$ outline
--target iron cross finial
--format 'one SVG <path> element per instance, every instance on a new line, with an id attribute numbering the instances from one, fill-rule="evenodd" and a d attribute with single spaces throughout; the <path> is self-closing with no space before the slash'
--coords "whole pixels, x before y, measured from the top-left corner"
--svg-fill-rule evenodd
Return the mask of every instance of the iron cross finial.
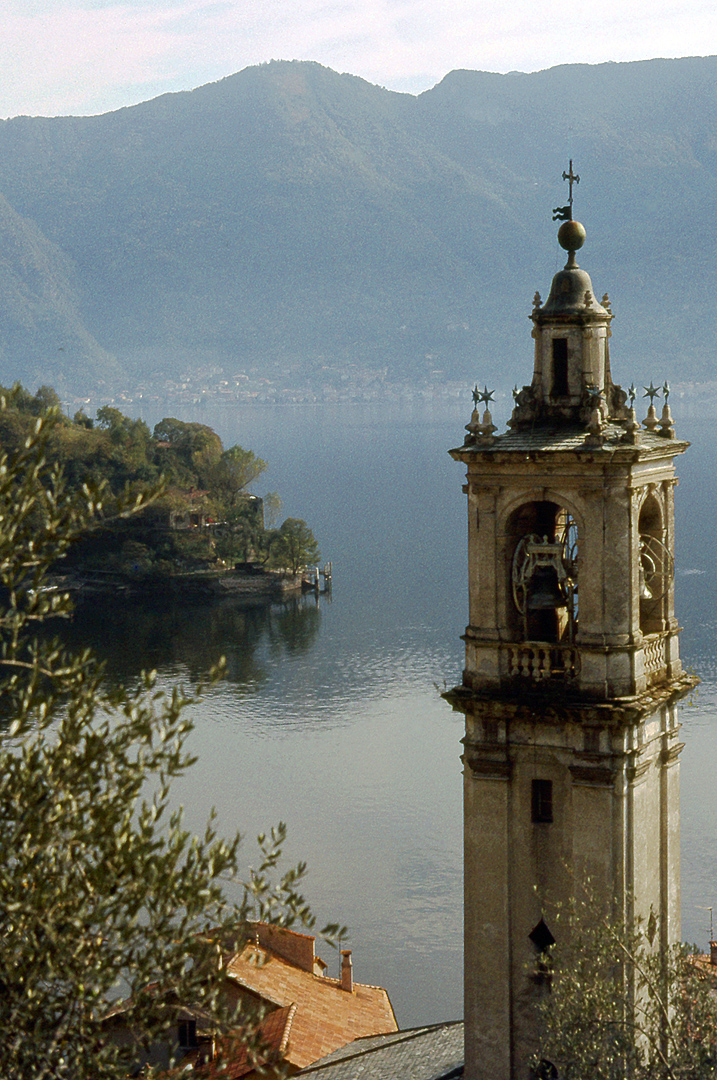
<path id="1" fill-rule="evenodd" d="M 572 220 L 573 198 L 573 184 L 579 184 L 580 180 L 579 175 L 573 172 L 573 161 L 570 159 L 568 172 L 563 171 L 562 180 L 569 180 L 569 201 L 567 205 L 562 207 L 554 208 L 553 213 L 553 220 Z"/>
<path id="2" fill-rule="evenodd" d="M 562 179 L 569 181 L 569 203 L 572 208 L 573 202 L 573 183 L 579 184 L 580 180 L 580 176 L 573 172 L 573 163 L 571 158 L 569 164 L 569 172 L 563 172 Z"/>

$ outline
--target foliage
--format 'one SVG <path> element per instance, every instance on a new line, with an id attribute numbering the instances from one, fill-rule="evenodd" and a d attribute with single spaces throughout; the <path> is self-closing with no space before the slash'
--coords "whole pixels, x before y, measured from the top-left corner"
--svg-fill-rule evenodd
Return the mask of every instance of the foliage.
<path id="1" fill-rule="evenodd" d="M 171 451 L 163 456 L 170 476 L 180 482 L 191 483 L 200 488 L 208 486 L 210 474 L 220 460 L 222 452 L 222 443 L 217 434 L 208 426 L 194 422 L 186 422 L 171 418 L 164 418 L 154 429 L 154 441 L 161 449 Z"/>
<path id="2" fill-rule="evenodd" d="M 137 580 L 215 564 L 218 557 L 268 562 L 272 541 L 280 539 L 282 552 L 287 550 L 286 537 L 272 527 L 281 504 L 276 494 L 267 495 L 270 529 L 264 527 L 260 501 L 245 490 L 267 470 L 267 463 L 237 444 L 225 450 L 218 435 L 207 425 L 165 417 L 151 433 L 145 421 L 128 417 L 109 404 L 98 409 L 95 420 L 78 411 L 72 420 L 59 413 L 57 393 L 49 387 L 41 387 L 34 396 L 19 386 L 4 392 L 8 403 L 0 415 L 0 444 L 9 452 L 19 452 L 46 405 L 56 409 L 53 423 L 45 438 L 45 453 L 48 464 L 61 465 L 68 489 L 81 488 L 84 483 L 103 484 L 105 506 L 115 510 L 130 496 L 162 484 L 162 494 L 130 520 L 111 513 L 100 529 L 86 530 L 70 555 L 73 565 L 121 572 Z M 212 526 L 182 533 L 169 528 L 171 514 L 193 512 Z M 296 548 L 293 539 L 288 546 L 290 553 Z"/>
<path id="3" fill-rule="evenodd" d="M 266 528 L 272 530 L 276 527 L 278 519 L 282 506 L 282 501 L 277 492 L 268 492 L 264 497 L 264 519 Z"/>
<path id="4" fill-rule="evenodd" d="M 261 839 L 257 869 L 242 868 L 238 836 L 221 840 L 211 818 L 202 836 L 191 835 L 171 801 L 171 782 L 193 763 L 186 743 L 192 729 L 184 708 L 196 696 L 176 688 L 168 694 L 156 690 L 151 673 L 137 692 L 107 688 L 91 654 L 67 655 L 58 642 L 33 636 L 33 626 L 68 611 L 68 598 L 46 589 L 48 570 L 78 534 L 105 513 L 103 488 L 87 483 L 74 490 L 46 455 L 62 423 L 56 412 L 36 418 L 24 444 L 15 453 L 0 453 L 0 705 L 4 728 L 0 749 L 0 1026 L 3 1032 L 2 1075 L 9 1080 L 102 1080 L 126 1076 L 138 1046 L 121 1049 L 104 1037 L 108 997 L 122 988 L 131 994 L 124 1015 L 141 1042 L 149 1043 L 176 1021 L 176 1003 L 191 1003 L 213 1015 L 218 1028 L 237 1021 L 222 1006 L 217 948 L 229 935 L 238 940 L 247 917 L 312 926 L 313 920 L 298 889 L 303 866 L 276 875 L 284 827 Z M 121 514 L 136 512 L 150 495 L 114 505 Z M 15 406 L 3 398 L 0 416 Z M 99 421 L 116 428 L 114 416 Z"/>
<path id="5" fill-rule="evenodd" d="M 683 946 L 661 948 L 656 916 L 630 924 L 595 916 L 594 904 L 587 900 L 557 914 L 564 924 L 561 936 L 565 944 L 551 946 L 545 973 L 551 991 L 540 1000 L 542 1036 L 537 1061 L 554 1063 L 562 1080 L 678 1080 L 706 1080 L 717 1076 L 717 980 L 708 967 Z M 544 1066 L 538 1075 L 550 1075 Z"/>
<path id="6" fill-rule="evenodd" d="M 107 484 L 106 498 L 120 496 L 128 484 L 157 484 L 160 478 L 176 493 L 208 489 L 218 514 L 236 503 L 239 494 L 265 471 L 268 466 L 251 451 L 235 445 L 224 451 L 220 437 L 207 425 L 165 418 L 151 432 L 143 420 L 130 418 L 113 406 L 106 405 L 98 408 L 95 421 L 81 411 L 71 420 L 60 413 L 57 393 L 49 387 L 41 387 L 34 396 L 19 386 L 11 391 L 0 389 L 7 397 L 7 406 L 0 418 L 0 438 L 5 449 L 17 452 L 31 430 L 35 419 L 49 407 L 57 409 L 54 423 L 47 439 L 46 456 L 49 462 L 61 463 L 69 484 L 80 484 L 87 479 Z"/>
<path id="7" fill-rule="evenodd" d="M 273 535 L 270 542 L 270 563 L 274 566 L 284 568 L 295 574 L 308 565 L 316 564 L 321 557 L 320 550 L 311 530 L 303 519 L 287 518 Z"/>
<path id="8" fill-rule="evenodd" d="M 264 526 L 260 500 L 240 499 L 225 512 L 224 519 L 224 526 L 218 533 L 216 547 L 218 553 L 233 563 L 237 560 L 248 562 L 266 562 L 265 554 L 267 531 Z"/>

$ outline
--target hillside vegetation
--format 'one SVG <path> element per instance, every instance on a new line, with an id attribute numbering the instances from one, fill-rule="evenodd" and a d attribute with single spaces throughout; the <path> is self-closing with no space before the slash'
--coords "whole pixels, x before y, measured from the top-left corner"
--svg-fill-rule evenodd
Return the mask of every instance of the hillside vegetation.
<path id="1" fill-rule="evenodd" d="M 397 94 L 311 63 L 271 62 L 197 89 L 92 118 L 17 118 L 0 123 L 0 353 L 6 381 L 51 382 L 63 394 L 178 378 L 186 371 L 278 373 L 325 382 L 353 365 L 397 379 L 479 378 L 499 367 L 507 378 L 522 380 L 530 366 L 526 316 L 536 287 L 545 294 L 559 261 L 550 210 L 568 197 L 560 176 L 572 156 L 582 181 L 576 191 L 576 214 L 589 230 L 581 261 L 591 274 L 597 295 L 609 289 L 614 311 L 617 377 L 625 363 L 634 377 L 705 378 L 715 374 L 714 244 L 717 215 L 717 57 L 619 64 L 569 65 L 531 74 L 455 71 L 420 97 Z"/>
<path id="2" fill-rule="evenodd" d="M 111 406 L 100 407 L 94 420 L 81 411 L 71 420 L 60 413 L 57 393 L 44 385 L 33 395 L 18 385 L 11 390 L 0 388 L 0 445 L 11 461 L 22 455 L 39 419 L 52 409 L 52 422 L 46 440 L 45 467 L 51 488 L 53 469 L 60 469 L 69 492 L 93 491 L 102 507 L 97 522 L 74 542 L 56 569 L 111 572 L 139 585 L 198 571 L 232 569 L 239 561 L 245 569 L 279 568 L 293 574 L 321 556 L 310 528 L 300 519 L 288 518 L 277 528 L 274 519 L 282 504 L 274 492 L 261 499 L 246 490 L 266 471 L 267 463 L 238 445 L 225 449 L 218 435 L 204 424 L 165 417 L 151 432 L 144 421 L 132 419 Z M 118 505 L 129 506 L 139 493 L 148 503 L 139 513 L 117 514 Z"/>

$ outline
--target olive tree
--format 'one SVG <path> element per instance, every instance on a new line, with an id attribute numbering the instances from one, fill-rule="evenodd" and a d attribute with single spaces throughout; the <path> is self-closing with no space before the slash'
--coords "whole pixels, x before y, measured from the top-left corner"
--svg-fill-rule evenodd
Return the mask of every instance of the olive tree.
<path id="1" fill-rule="evenodd" d="M 215 1017 L 219 1030 L 233 1019 L 223 1014 L 217 948 L 230 934 L 238 941 L 247 918 L 310 925 L 314 922 L 298 889 L 303 866 L 278 873 L 283 827 L 261 838 L 255 870 L 242 866 L 239 836 L 222 840 L 212 818 L 201 836 L 191 835 L 171 799 L 171 782 L 193 763 L 186 742 L 192 727 L 184 708 L 201 690 L 159 692 L 150 673 L 139 691 L 112 690 L 103 682 L 102 671 L 90 654 L 68 655 L 41 624 L 70 610 L 68 598 L 49 587 L 48 573 L 77 535 L 103 515 L 103 493 L 88 486 L 69 491 L 59 467 L 46 465 L 45 449 L 57 417 L 52 411 L 39 417 L 23 446 L 11 455 L 0 453 L 0 1011 L 2 1076 L 8 1080 L 59 1078 L 97 1080 L 125 1076 L 135 1049 L 121 1050 L 103 1037 L 109 1000 L 120 993 L 128 997 L 126 1014 L 139 1043 L 152 1041 L 172 1023 L 171 1003 L 190 1002 Z M 146 503 L 146 495 L 127 498 L 118 511 L 127 515 Z"/>
<path id="2" fill-rule="evenodd" d="M 647 919 L 620 920 L 597 914 L 595 903 L 588 897 L 555 914 L 561 944 L 552 945 L 541 962 L 543 985 L 549 990 L 540 999 L 541 1038 L 534 1071 L 540 1079 L 558 1076 L 563 1080 L 712 1080 L 717 1076 L 717 979 L 710 965 L 684 946 L 663 947 L 660 943 L 659 924 L 652 911 Z"/>

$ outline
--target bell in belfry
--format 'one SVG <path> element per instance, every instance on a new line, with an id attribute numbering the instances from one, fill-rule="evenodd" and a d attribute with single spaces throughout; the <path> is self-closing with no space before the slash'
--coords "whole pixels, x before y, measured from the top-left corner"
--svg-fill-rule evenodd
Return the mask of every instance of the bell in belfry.
<path id="1" fill-rule="evenodd" d="M 552 610 L 558 607 L 566 607 L 566 600 L 559 585 L 557 573 L 553 567 L 539 567 L 535 572 L 529 584 L 527 606 L 529 611 L 535 611 Z"/>

